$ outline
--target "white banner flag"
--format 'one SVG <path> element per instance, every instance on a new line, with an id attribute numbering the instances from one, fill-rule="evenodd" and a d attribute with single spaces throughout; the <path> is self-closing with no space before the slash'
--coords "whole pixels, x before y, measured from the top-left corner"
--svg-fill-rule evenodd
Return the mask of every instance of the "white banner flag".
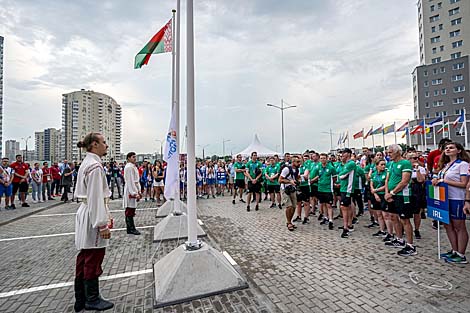
<path id="1" fill-rule="evenodd" d="M 178 136 L 176 126 L 175 105 L 173 105 L 171 118 L 169 128 L 166 139 L 164 150 L 164 161 L 167 162 L 165 178 L 165 184 L 164 195 L 166 199 L 177 199 L 179 191 L 178 181 L 179 165 L 178 145 L 177 136 Z"/>

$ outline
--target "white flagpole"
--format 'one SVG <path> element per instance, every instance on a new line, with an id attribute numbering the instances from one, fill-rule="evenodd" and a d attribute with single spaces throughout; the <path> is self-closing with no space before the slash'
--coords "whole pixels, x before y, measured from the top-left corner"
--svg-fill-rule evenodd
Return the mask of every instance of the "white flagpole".
<path id="1" fill-rule="evenodd" d="M 435 149 L 437 149 L 436 142 L 436 134 L 435 127 L 433 124 L 433 145 Z"/>
<path id="2" fill-rule="evenodd" d="M 188 221 L 188 241 L 186 244 L 187 247 L 196 248 L 200 246 L 200 242 L 198 242 L 197 235 L 196 192 L 196 174 L 195 170 L 196 166 L 195 159 L 195 104 L 194 77 L 194 36 L 193 13 L 193 0 L 187 0 L 187 19 L 186 23 L 187 35 L 187 103 L 187 153 L 188 161 L 187 165 L 188 171 L 188 197 L 187 201 Z"/>
<path id="3" fill-rule="evenodd" d="M 428 150 L 427 149 L 426 131 L 426 125 L 425 116 L 423 116 L 423 137 L 424 151 Z"/>
<path id="4" fill-rule="evenodd" d="M 372 141 L 373 153 L 375 153 L 375 145 L 374 138 L 373 129 L 373 125 L 371 129 L 372 129 L 371 135 L 372 139 Z"/>
<path id="5" fill-rule="evenodd" d="M 382 129 L 383 141 L 383 146 L 385 152 L 385 136 L 384 129 L 384 125 L 382 125 Z"/>
<path id="6" fill-rule="evenodd" d="M 464 145 L 467 150 L 469 148 L 468 139 L 467 125 L 466 114 L 466 110 L 467 109 L 463 108 L 463 112 L 464 116 L 463 126 L 462 128 L 464 132 L 464 138 L 465 142 Z"/>
<path id="7" fill-rule="evenodd" d="M 395 144 L 397 144 L 397 138 L 396 127 L 396 123 L 394 120 L 394 134 Z"/>
<path id="8" fill-rule="evenodd" d="M 177 144 L 178 166 L 178 185 L 176 190 L 175 199 L 179 199 L 180 193 L 180 186 L 179 163 L 180 158 L 181 146 L 182 142 L 180 134 L 181 127 L 180 126 L 180 107 L 181 109 L 180 100 L 180 24 L 180 0 L 177 0 L 176 20 L 174 24 L 176 26 L 174 32 L 176 35 L 174 39 L 175 61 L 175 94 L 174 96 L 176 108 L 177 138 Z M 177 201 L 178 204 L 176 212 L 181 212 L 181 208 L 179 207 L 180 201 Z"/>
<path id="9" fill-rule="evenodd" d="M 407 130 L 407 134 L 408 146 L 412 147 L 411 146 L 411 136 L 410 131 L 409 118 L 408 121 Z"/>
<path id="10" fill-rule="evenodd" d="M 363 145 L 361 146 L 365 147 L 365 142 L 364 135 L 365 137 L 364 131 L 364 127 L 362 130 L 362 139 Z"/>

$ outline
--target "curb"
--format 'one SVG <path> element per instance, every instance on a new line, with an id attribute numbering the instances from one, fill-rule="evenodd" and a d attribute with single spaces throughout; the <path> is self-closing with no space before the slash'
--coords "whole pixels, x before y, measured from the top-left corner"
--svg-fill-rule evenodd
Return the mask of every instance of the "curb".
<path id="1" fill-rule="evenodd" d="M 49 206 L 33 211 L 29 212 L 11 219 L 6 221 L 0 222 L 0 227 L 11 223 L 22 219 L 30 216 L 44 211 L 61 205 L 65 203 L 59 202 Z"/>

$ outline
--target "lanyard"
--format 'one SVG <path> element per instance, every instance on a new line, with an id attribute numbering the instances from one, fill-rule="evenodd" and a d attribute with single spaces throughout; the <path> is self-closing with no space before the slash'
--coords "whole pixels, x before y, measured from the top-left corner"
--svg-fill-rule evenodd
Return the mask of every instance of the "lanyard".
<path id="1" fill-rule="evenodd" d="M 439 179 L 444 179 L 445 177 L 445 176 L 450 169 L 458 159 L 456 159 L 456 160 L 449 164 L 447 164 L 445 168 L 439 172 L 438 177 L 439 175 Z"/>

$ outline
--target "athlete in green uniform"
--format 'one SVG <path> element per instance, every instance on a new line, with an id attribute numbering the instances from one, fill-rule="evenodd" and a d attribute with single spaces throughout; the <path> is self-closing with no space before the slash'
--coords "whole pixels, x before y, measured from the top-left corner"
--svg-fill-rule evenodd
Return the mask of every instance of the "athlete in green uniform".
<path id="1" fill-rule="evenodd" d="M 343 165 L 341 171 L 337 174 L 340 181 L 341 203 L 341 208 L 343 219 L 343 231 L 341 235 L 342 238 L 349 238 L 349 229 L 353 229 L 352 222 L 353 216 L 353 212 L 351 208 L 351 197 L 354 191 L 353 185 L 354 177 L 354 173 L 356 169 L 356 165 L 354 161 L 351 160 L 351 156 L 352 152 L 349 148 L 345 148 L 342 152 L 342 161 Z"/>
<path id="2" fill-rule="evenodd" d="M 310 157 L 307 152 L 303 156 L 299 170 L 300 180 L 300 187 L 299 185 L 300 194 L 298 194 L 297 199 L 298 200 L 297 205 L 296 212 L 297 216 L 294 221 L 299 221 L 303 219 L 301 219 L 302 211 L 302 203 L 304 208 L 304 217 L 302 223 L 306 225 L 309 221 L 308 217 L 310 212 L 310 193 L 311 195 L 309 179 L 310 173 L 310 165 L 311 167 Z"/>
<path id="3" fill-rule="evenodd" d="M 275 161 L 274 157 L 269 157 L 268 161 L 269 165 L 265 169 L 264 175 L 267 183 L 267 191 L 269 192 L 271 201 L 272 203 L 270 209 L 276 207 L 275 200 L 277 200 L 278 205 L 279 209 L 282 209 L 281 203 L 280 186 L 278 179 L 280 174 L 280 167 Z"/>
<path id="4" fill-rule="evenodd" d="M 250 208 L 252 193 L 256 200 L 256 204 L 255 209 L 258 212 L 261 193 L 260 195 L 261 188 L 262 168 L 262 164 L 257 158 L 257 152 L 251 152 L 251 158 L 246 164 L 245 175 L 248 179 L 248 190 L 249 192 L 247 196 L 247 211 L 250 212 Z"/>
<path id="5" fill-rule="evenodd" d="M 235 171 L 235 180 L 234 184 L 235 186 L 235 190 L 233 194 L 233 198 L 232 203 L 235 204 L 236 195 L 238 190 L 239 197 L 239 201 L 244 203 L 245 202 L 242 197 L 243 196 L 243 192 L 245 188 L 245 166 L 242 161 L 242 157 L 239 153 L 236 157 L 236 161 L 233 166 Z"/>
<path id="6" fill-rule="evenodd" d="M 385 192 L 385 184 L 387 175 L 386 168 L 386 161 L 382 159 L 376 160 L 376 171 L 372 172 L 370 178 L 371 200 L 371 204 L 370 209 L 372 214 L 373 212 L 377 218 L 380 228 L 380 230 L 372 236 L 386 236 L 386 240 L 390 239 L 393 235 L 393 226 L 390 215 L 385 211 L 386 206 L 386 202 L 384 198 Z M 388 233 L 384 231 L 386 226 Z"/>

